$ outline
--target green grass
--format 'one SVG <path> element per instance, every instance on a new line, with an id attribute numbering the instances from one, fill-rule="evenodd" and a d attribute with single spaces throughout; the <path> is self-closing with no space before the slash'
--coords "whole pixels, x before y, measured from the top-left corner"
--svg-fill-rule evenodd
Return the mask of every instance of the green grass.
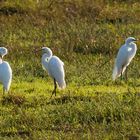
<path id="1" fill-rule="evenodd" d="M 31 0 L 27 1 L 13 0 L 2 0 L 0 3 L 0 46 L 4 46 L 8 48 L 9 53 L 5 58 L 10 64 L 13 70 L 13 80 L 9 94 L 0 95 L 0 139 L 12 140 L 17 139 L 47 139 L 45 140 L 62 139 L 75 140 L 79 139 L 113 140 L 111 139 L 119 140 L 123 139 L 130 140 L 137 140 L 140 136 L 139 126 L 140 122 L 140 68 L 139 58 L 140 54 L 139 48 L 140 42 L 137 42 L 138 48 L 137 54 L 129 67 L 128 73 L 129 77 L 128 81 L 118 79 L 116 82 L 112 82 L 111 76 L 114 63 L 114 59 L 120 46 L 124 43 L 124 39 L 130 35 L 140 39 L 140 8 L 140 4 L 139 0 L 118 1 L 106 0 L 87 0 L 87 3 L 83 0 L 62 0 L 58 1 L 44 0 Z M 50 99 L 51 93 L 53 89 L 53 82 L 42 68 L 41 63 L 41 53 L 34 55 L 34 50 L 43 46 L 47 46 L 51 48 L 54 54 L 60 57 L 65 62 L 65 68 L 67 88 L 62 91 L 57 89 L 57 96 Z"/>
<path id="2" fill-rule="evenodd" d="M 111 84 L 110 86 L 101 85 L 93 86 L 75 86 L 72 84 L 68 85 L 67 89 L 64 91 L 57 91 L 57 97 L 50 98 L 52 90 L 52 82 L 44 79 L 39 78 L 35 78 L 30 81 L 23 81 L 19 82 L 14 80 L 11 89 L 11 93 L 7 95 L 1 96 L 1 103 L 0 107 L 1 111 L 1 127 L 0 132 L 1 138 L 18 139 L 26 138 L 33 139 L 72 139 L 70 138 L 79 139 L 119 139 L 128 138 L 131 136 L 135 136 L 139 137 L 139 128 L 140 118 L 139 114 L 140 104 L 140 97 L 139 93 L 140 87 L 138 84 L 136 87 L 131 86 L 131 83 L 118 85 Z"/>

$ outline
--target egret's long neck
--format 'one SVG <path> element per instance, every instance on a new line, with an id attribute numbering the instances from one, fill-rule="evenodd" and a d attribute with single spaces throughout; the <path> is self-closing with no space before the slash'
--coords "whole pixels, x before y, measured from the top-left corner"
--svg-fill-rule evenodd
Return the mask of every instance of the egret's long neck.
<path id="1" fill-rule="evenodd" d="M 130 45 L 130 42 L 128 41 L 125 42 L 126 45 Z"/>
<path id="2" fill-rule="evenodd" d="M 49 61 L 52 56 L 47 54 L 48 53 L 44 53 L 42 56 L 41 63 L 42 61 L 42 65 L 43 67 L 48 69 L 48 63 Z"/>
<path id="3" fill-rule="evenodd" d="M 2 55 L 0 55 L 0 63 L 2 63 L 3 59 Z"/>
<path id="4" fill-rule="evenodd" d="M 0 65 L 3 61 L 1 57 L 0 56 Z"/>
<path id="5" fill-rule="evenodd" d="M 130 50 L 132 55 L 136 53 L 137 49 L 137 45 L 133 42 L 132 42 L 127 45 L 128 49 L 129 52 Z"/>
<path id="6" fill-rule="evenodd" d="M 2 60 L 4 56 L 7 55 L 7 52 L 3 52 L 5 53 L 0 53 L 0 58 L 2 58 Z"/>
<path id="7" fill-rule="evenodd" d="M 135 51 L 137 50 L 137 45 L 133 42 L 131 43 L 130 44 L 131 48 Z"/>

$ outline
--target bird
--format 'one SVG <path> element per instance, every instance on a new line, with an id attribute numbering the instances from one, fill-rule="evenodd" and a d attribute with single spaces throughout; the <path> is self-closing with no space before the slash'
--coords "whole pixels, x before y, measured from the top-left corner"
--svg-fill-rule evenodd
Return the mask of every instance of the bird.
<path id="1" fill-rule="evenodd" d="M 54 55 L 53 54 L 50 48 L 46 47 L 42 47 L 40 50 L 42 51 L 42 56 L 41 61 L 43 69 L 48 71 L 48 73 L 53 80 L 54 82 L 54 90 L 52 92 L 51 98 L 53 95 L 53 93 L 56 97 L 56 92 L 57 86 L 57 84 L 60 89 L 65 89 L 66 87 L 65 77 L 64 64 L 60 59 L 60 58 Z M 38 49 L 37 51 L 39 51 Z"/>
<path id="2" fill-rule="evenodd" d="M 133 37 L 129 37 L 125 40 L 125 44 L 121 46 L 119 50 L 116 58 L 114 67 L 112 77 L 112 78 L 115 82 L 116 78 L 117 78 L 121 76 L 121 80 L 124 72 L 125 72 L 125 77 L 127 81 L 127 68 L 132 60 L 136 54 L 137 49 L 137 45 L 134 43 L 138 40 Z"/>
<path id="3" fill-rule="evenodd" d="M 7 61 L 3 61 L 3 57 L 8 53 L 8 50 L 4 47 L 0 47 L 0 83 L 2 83 L 3 87 L 3 94 L 6 92 L 8 92 L 10 88 L 12 79 L 12 70 L 8 62 Z"/>

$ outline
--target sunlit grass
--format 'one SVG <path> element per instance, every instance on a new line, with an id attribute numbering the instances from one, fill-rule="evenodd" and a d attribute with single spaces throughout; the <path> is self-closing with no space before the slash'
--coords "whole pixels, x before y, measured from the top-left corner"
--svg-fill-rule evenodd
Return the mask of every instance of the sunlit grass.
<path id="1" fill-rule="evenodd" d="M 44 79 L 36 78 L 31 81 L 23 81 L 19 82 L 14 80 L 11 88 L 11 92 L 9 94 L 1 95 L 1 103 L 0 107 L 1 111 L 1 128 L 0 132 L 2 137 L 26 137 L 33 138 L 37 136 L 43 138 L 43 137 L 51 139 L 52 138 L 65 138 L 69 136 L 80 138 L 91 136 L 97 138 L 98 140 L 101 136 L 105 138 L 108 137 L 114 138 L 120 137 L 120 138 L 135 134 L 137 136 L 138 132 L 139 118 L 139 93 L 140 87 L 135 87 L 131 86 L 131 83 L 126 84 L 124 83 L 117 85 L 113 83 L 109 86 L 105 85 L 89 86 L 76 86 L 70 83 L 67 88 L 63 91 L 57 91 L 57 96 L 50 99 L 51 94 L 53 86 L 51 80 L 47 81 Z M 130 128 L 130 124 L 133 128 L 133 132 Z M 48 135 L 44 135 L 45 131 Z M 55 134 L 52 137 L 52 132 Z"/>

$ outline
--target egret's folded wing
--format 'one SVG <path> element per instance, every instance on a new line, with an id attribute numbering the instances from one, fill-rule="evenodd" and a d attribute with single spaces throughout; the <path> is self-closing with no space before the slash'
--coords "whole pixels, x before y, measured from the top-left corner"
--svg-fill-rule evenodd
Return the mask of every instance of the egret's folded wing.
<path id="1" fill-rule="evenodd" d="M 54 56 L 53 56 L 49 62 L 48 69 L 49 69 L 49 73 L 51 76 L 52 77 L 56 80 L 60 88 L 65 88 L 66 86 L 65 80 L 65 76 L 64 67 L 63 68 L 64 64 L 58 57 Z"/>

